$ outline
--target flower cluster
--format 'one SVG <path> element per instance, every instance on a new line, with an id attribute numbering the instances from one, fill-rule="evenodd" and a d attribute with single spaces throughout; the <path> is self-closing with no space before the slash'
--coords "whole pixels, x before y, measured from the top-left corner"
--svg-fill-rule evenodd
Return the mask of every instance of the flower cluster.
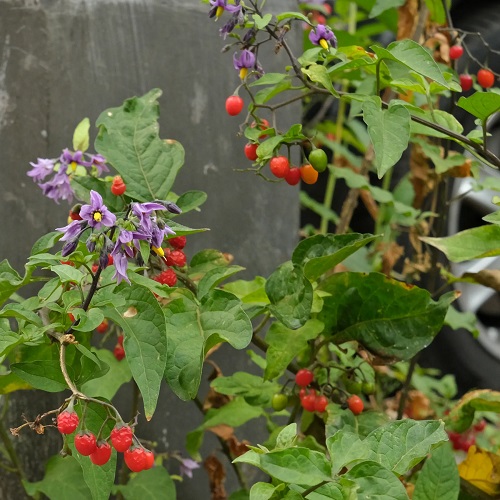
<path id="1" fill-rule="evenodd" d="M 59 158 L 51 159 L 46 159 L 38 158 L 36 163 L 30 161 L 30 165 L 34 168 L 27 172 L 28 176 L 32 177 L 42 190 L 44 195 L 53 200 L 57 203 L 61 200 L 67 200 L 70 204 L 75 194 L 70 184 L 72 175 L 79 175 L 79 169 L 90 169 L 98 175 L 109 171 L 105 158 L 98 154 L 89 154 L 78 151 L 73 152 L 65 148 Z"/>
<path id="2" fill-rule="evenodd" d="M 91 251 L 100 251 L 99 264 L 102 269 L 108 265 L 110 255 L 116 268 L 113 278 L 119 283 L 123 280 L 130 282 L 127 276 L 128 261 L 140 255 L 140 240 L 148 242 L 154 252 L 161 256 L 163 252 L 161 245 L 166 235 L 176 234 L 164 221 L 156 216 L 157 211 L 167 211 L 178 214 L 182 211 L 178 206 L 170 202 L 162 202 L 132 203 L 129 210 L 124 218 L 117 220 L 116 216 L 106 207 L 100 194 L 95 191 L 90 191 L 90 203 L 82 206 L 79 213 L 81 220 L 75 220 L 66 226 L 55 230 L 64 233 L 60 240 L 66 242 L 62 250 L 62 256 L 66 257 L 76 249 L 80 238 L 84 231 L 91 228 L 91 233 L 86 241 L 87 248 Z"/>

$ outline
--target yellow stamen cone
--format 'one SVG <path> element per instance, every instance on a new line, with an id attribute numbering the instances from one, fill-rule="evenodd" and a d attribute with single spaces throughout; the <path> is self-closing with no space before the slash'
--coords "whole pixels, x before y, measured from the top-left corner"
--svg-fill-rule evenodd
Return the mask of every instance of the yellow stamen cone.
<path id="1" fill-rule="evenodd" d="M 248 68 L 241 68 L 239 74 L 240 79 L 243 80 L 245 79 L 248 73 Z"/>
<path id="2" fill-rule="evenodd" d="M 319 43 L 323 49 L 328 50 L 329 50 L 329 46 L 328 42 L 324 39 L 323 38 L 319 40 Z"/>
<path id="3" fill-rule="evenodd" d="M 216 18 L 218 18 L 223 14 L 224 10 L 225 9 L 221 6 L 218 6 L 216 10 Z"/>
<path id="4" fill-rule="evenodd" d="M 162 248 L 161 247 L 157 247 L 153 246 L 151 247 L 154 252 L 161 257 L 165 256 L 164 255 L 164 252 Z"/>
<path id="5" fill-rule="evenodd" d="M 97 211 L 93 213 L 93 220 L 97 222 L 100 222 L 102 220 L 102 216 L 101 212 Z"/>

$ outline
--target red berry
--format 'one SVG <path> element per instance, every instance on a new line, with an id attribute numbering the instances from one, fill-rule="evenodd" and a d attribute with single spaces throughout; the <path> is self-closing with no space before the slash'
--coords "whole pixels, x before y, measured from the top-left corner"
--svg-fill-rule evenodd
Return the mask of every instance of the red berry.
<path id="1" fill-rule="evenodd" d="M 470 447 L 476 443 L 476 440 L 474 436 L 472 436 L 464 439 L 460 444 L 461 445 L 460 448 L 461 449 L 466 452 L 468 451 Z"/>
<path id="2" fill-rule="evenodd" d="M 321 413 L 325 411 L 328 404 L 328 399 L 325 395 L 321 395 L 316 397 L 314 410 Z"/>
<path id="3" fill-rule="evenodd" d="M 283 178 L 286 176 L 290 169 L 289 161 L 287 157 L 283 156 L 273 157 L 270 161 L 270 169 L 274 176 L 279 178 Z"/>
<path id="4" fill-rule="evenodd" d="M 304 409 L 311 412 L 315 411 L 315 406 L 316 396 L 314 393 L 310 393 L 305 396 L 305 397 L 301 399 L 301 404 Z"/>
<path id="5" fill-rule="evenodd" d="M 454 45 L 450 47 L 449 54 L 451 60 L 456 60 L 460 58 L 463 55 L 464 51 L 463 47 L 460 45 Z"/>
<path id="6" fill-rule="evenodd" d="M 128 449 L 124 453 L 124 461 L 131 471 L 135 472 L 139 472 L 145 469 L 147 464 L 147 460 L 144 448 L 140 447 L 136 447 Z"/>
<path id="7" fill-rule="evenodd" d="M 105 319 L 97 326 L 96 330 L 97 332 L 102 334 L 106 332 L 108 329 L 109 324 L 107 320 Z"/>
<path id="8" fill-rule="evenodd" d="M 240 96 L 234 95 L 230 95 L 226 100 L 225 106 L 227 113 L 231 116 L 235 116 L 239 114 L 242 110 L 244 106 L 244 102 L 242 98 Z"/>
<path id="9" fill-rule="evenodd" d="M 299 392 L 299 399 L 303 399 L 308 393 L 307 389 L 304 387 L 302 387 Z"/>
<path id="10" fill-rule="evenodd" d="M 296 167 L 291 167 L 289 171 L 285 176 L 285 180 L 288 184 L 293 186 L 294 185 L 298 184 L 300 182 L 301 178 L 300 168 Z"/>
<path id="11" fill-rule="evenodd" d="M 124 452 L 129 449 L 132 444 L 133 440 L 133 430 L 127 425 L 116 427 L 111 431 L 110 437 L 111 442 L 116 451 L 120 452 Z"/>
<path id="12" fill-rule="evenodd" d="M 73 433 L 76 429 L 79 422 L 79 418 L 75 411 L 66 411 L 66 410 L 58 414 L 57 419 L 57 427 L 60 433 L 65 434 L 69 434 Z"/>
<path id="13" fill-rule="evenodd" d="M 295 376 L 295 382 L 298 386 L 302 387 L 306 387 L 307 386 L 313 381 L 314 377 L 313 372 L 307 369 L 300 369 Z"/>
<path id="14" fill-rule="evenodd" d="M 184 267 L 185 266 L 187 261 L 186 256 L 182 250 L 174 250 L 165 255 L 165 257 L 167 265 L 170 266 Z"/>
<path id="15" fill-rule="evenodd" d="M 475 424 L 474 426 L 474 430 L 477 432 L 483 432 L 486 427 L 486 422 L 483 418 L 482 420 Z"/>
<path id="16" fill-rule="evenodd" d="M 464 74 L 460 75 L 460 84 L 463 92 L 469 91 L 472 87 L 473 85 L 473 81 L 472 77 L 468 74 Z"/>
<path id="17" fill-rule="evenodd" d="M 84 456 L 88 456 L 95 452 L 97 448 L 96 438 L 94 434 L 90 432 L 79 432 L 74 439 L 74 444 L 76 449 L 80 454 Z"/>
<path id="18" fill-rule="evenodd" d="M 90 460 L 96 465 L 102 466 L 108 462 L 111 456 L 112 450 L 110 445 L 105 441 L 99 441 L 96 446 L 96 450 L 90 455 Z"/>
<path id="19" fill-rule="evenodd" d="M 122 345 L 118 344 L 117 344 L 114 349 L 113 352 L 114 357 L 119 361 L 121 361 L 125 356 L 125 351 Z"/>
<path id="20" fill-rule="evenodd" d="M 81 216 L 80 216 L 79 212 L 70 211 L 69 213 L 69 217 L 73 220 L 82 220 Z"/>
<path id="21" fill-rule="evenodd" d="M 75 266 L 73 262 L 69 261 L 61 261 L 59 262 L 63 265 L 73 266 L 73 267 Z"/>
<path id="22" fill-rule="evenodd" d="M 117 341 L 119 345 L 123 345 L 124 337 L 123 335 L 118 335 Z"/>
<path id="23" fill-rule="evenodd" d="M 111 191 L 113 195 L 119 196 L 123 194 L 126 190 L 126 185 L 125 185 L 121 176 L 115 176 L 112 183 L 111 187 Z"/>
<path id="24" fill-rule="evenodd" d="M 245 155 L 249 160 L 254 161 L 257 159 L 257 152 L 256 152 L 259 145 L 258 143 L 247 143 L 244 148 L 244 151 Z"/>
<path id="25" fill-rule="evenodd" d="M 92 267 L 92 273 L 94 273 L 94 275 L 97 271 L 99 267 L 97 264 L 94 264 Z"/>
<path id="26" fill-rule="evenodd" d="M 114 263 L 114 259 L 112 255 L 110 253 L 108 256 L 108 266 L 111 265 L 115 264 Z"/>
<path id="27" fill-rule="evenodd" d="M 154 278 L 154 280 L 162 284 L 165 284 L 171 287 L 176 285 L 177 281 L 177 276 L 174 270 L 170 269 L 167 269 Z"/>
<path id="28" fill-rule="evenodd" d="M 75 317 L 71 312 L 67 314 L 69 315 L 68 316 L 71 322 L 75 322 Z"/>
<path id="29" fill-rule="evenodd" d="M 186 243 L 186 236 L 176 236 L 178 237 L 170 238 L 168 241 L 171 246 L 176 249 L 181 250 L 185 247 Z"/>
<path id="30" fill-rule="evenodd" d="M 483 68 L 478 71 L 477 76 L 477 80 L 479 84 L 480 85 L 484 88 L 489 88 L 493 86 L 495 81 L 495 77 L 493 73 L 489 70 Z"/>
<path id="31" fill-rule="evenodd" d="M 354 415 L 358 415 L 362 412 L 364 408 L 364 404 L 360 397 L 356 395 L 351 395 L 347 400 L 348 406 Z"/>
<path id="32" fill-rule="evenodd" d="M 145 461 L 144 470 L 146 470 L 152 468 L 154 464 L 154 454 L 152 451 L 145 449 L 144 451 L 145 457 Z"/>
<path id="33" fill-rule="evenodd" d="M 258 127 L 260 130 L 264 130 L 270 128 L 270 125 L 267 119 L 261 119 L 259 123 L 258 122 Z M 268 134 L 263 134 L 259 136 L 259 139 L 263 139 L 269 136 L 266 135 Z M 256 122 L 252 122 L 251 127 L 252 128 L 254 128 L 257 124 Z"/>

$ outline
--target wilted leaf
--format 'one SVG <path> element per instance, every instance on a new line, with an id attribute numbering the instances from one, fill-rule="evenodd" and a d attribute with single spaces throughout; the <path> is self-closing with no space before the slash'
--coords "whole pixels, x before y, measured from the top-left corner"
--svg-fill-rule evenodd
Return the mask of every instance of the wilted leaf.
<path id="1" fill-rule="evenodd" d="M 484 450 L 474 445 L 469 448 L 466 459 L 458 465 L 458 470 L 460 477 L 488 495 L 497 499 L 500 494 L 500 456 L 491 452 Z"/>

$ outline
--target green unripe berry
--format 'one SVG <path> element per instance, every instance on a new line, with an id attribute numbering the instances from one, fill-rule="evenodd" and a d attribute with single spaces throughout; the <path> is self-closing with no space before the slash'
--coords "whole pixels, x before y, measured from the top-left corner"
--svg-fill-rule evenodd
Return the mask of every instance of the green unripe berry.
<path id="1" fill-rule="evenodd" d="M 314 149 L 309 155 L 308 159 L 313 168 L 320 173 L 326 170 L 328 162 L 327 155 L 323 149 Z"/>
<path id="2" fill-rule="evenodd" d="M 286 407 L 288 403 L 288 396 L 282 393 L 277 393 L 273 395 L 272 402 L 272 406 L 273 410 L 278 411 L 284 410 Z"/>

